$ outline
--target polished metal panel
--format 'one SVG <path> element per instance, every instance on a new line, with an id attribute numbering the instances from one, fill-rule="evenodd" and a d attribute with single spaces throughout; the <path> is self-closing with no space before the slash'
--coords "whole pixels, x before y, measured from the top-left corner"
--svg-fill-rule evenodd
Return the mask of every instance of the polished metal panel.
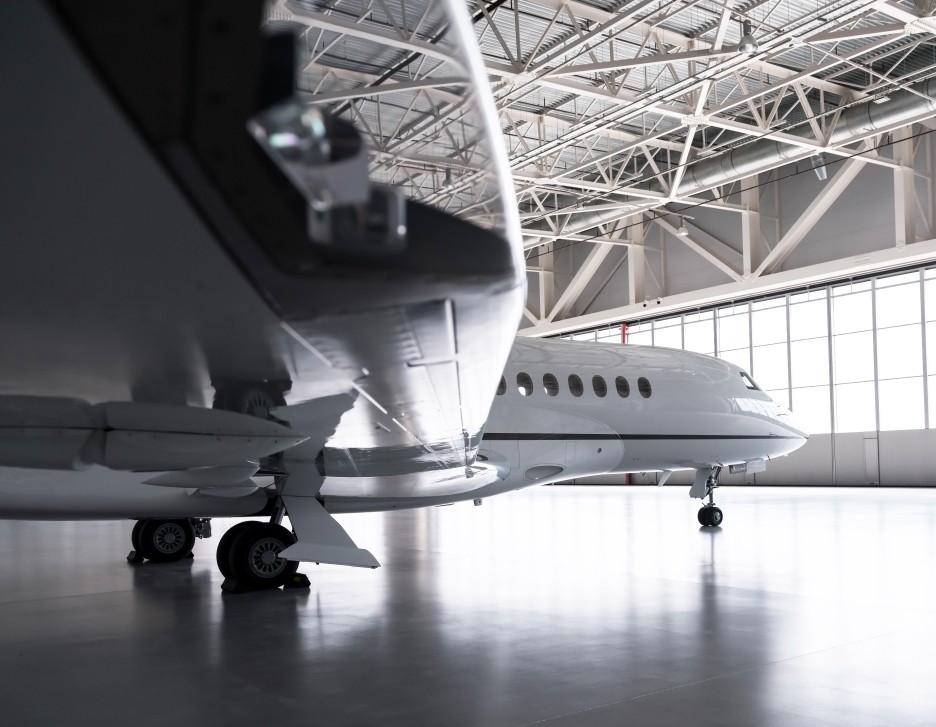
<path id="1" fill-rule="evenodd" d="M 11 725 L 107 724 L 298 725 L 438 725 L 469 727 L 621 725 L 930 725 L 935 712 L 936 574 L 936 492 L 925 490 L 863 490 L 722 488 L 717 494 L 727 516 L 723 529 L 700 529 L 684 488 L 536 488 L 471 506 L 340 518 L 356 541 L 370 544 L 385 566 L 377 571 L 304 565 L 312 590 L 223 596 L 213 561 L 215 540 L 197 542 L 195 559 L 173 564 L 127 565 L 130 523 L 0 523 L 0 722 Z M 235 521 L 214 521 L 216 539 Z"/>

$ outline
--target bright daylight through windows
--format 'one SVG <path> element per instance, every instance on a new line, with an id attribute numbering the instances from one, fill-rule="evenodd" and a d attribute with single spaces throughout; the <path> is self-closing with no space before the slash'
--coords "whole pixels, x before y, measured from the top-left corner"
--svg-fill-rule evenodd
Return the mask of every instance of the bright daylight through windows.
<path id="1" fill-rule="evenodd" d="M 820 287 L 805 291 L 627 325 L 626 343 L 679 348 L 717 356 L 744 368 L 772 398 L 791 409 L 808 430 L 814 433 L 936 428 L 936 268 Z M 564 336 L 573 340 L 620 342 L 619 326 Z"/>

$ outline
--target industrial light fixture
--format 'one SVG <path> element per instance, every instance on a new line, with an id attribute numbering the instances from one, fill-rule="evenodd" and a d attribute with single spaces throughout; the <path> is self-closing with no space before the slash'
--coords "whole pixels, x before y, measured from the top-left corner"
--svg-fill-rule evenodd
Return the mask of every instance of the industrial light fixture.
<path id="1" fill-rule="evenodd" d="M 682 216 L 680 216 L 680 225 L 677 230 L 676 234 L 681 237 L 686 237 L 689 235 L 689 231 L 685 223 L 685 218 Z"/>
<path id="2" fill-rule="evenodd" d="M 752 23 L 748 20 L 742 20 L 742 34 L 738 46 L 738 53 L 750 55 L 757 52 L 759 46 L 752 33 Z"/>
<path id="3" fill-rule="evenodd" d="M 828 175 L 824 154 L 820 153 L 811 157 L 811 164 L 816 174 L 820 181 L 827 181 Z"/>
<path id="4" fill-rule="evenodd" d="M 450 191 L 453 187 L 453 181 L 451 169 L 449 168 L 445 169 L 445 174 L 443 188 Z"/>
<path id="5" fill-rule="evenodd" d="M 890 96 L 885 93 L 876 96 L 872 98 L 872 103 L 879 105 L 890 101 L 891 100 Z"/>

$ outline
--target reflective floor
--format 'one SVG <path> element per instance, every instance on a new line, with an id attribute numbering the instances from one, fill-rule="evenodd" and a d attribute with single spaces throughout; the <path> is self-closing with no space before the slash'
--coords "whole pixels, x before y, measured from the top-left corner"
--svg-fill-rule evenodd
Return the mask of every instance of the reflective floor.
<path id="1" fill-rule="evenodd" d="M 215 539 L 198 542 L 195 560 L 166 565 L 128 565 L 130 523 L 0 523 L 0 723 L 12 725 L 256 725 L 527 725 L 935 725 L 936 706 L 936 490 L 721 489 L 717 494 L 726 517 L 722 530 L 700 530 L 685 488 L 549 487 L 501 496 L 476 507 L 467 504 L 422 511 L 340 517 L 351 535 L 385 564 L 377 571 L 308 565 L 312 590 L 223 596 L 213 557 L 218 534 L 235 521 L 215 521 Z"/>

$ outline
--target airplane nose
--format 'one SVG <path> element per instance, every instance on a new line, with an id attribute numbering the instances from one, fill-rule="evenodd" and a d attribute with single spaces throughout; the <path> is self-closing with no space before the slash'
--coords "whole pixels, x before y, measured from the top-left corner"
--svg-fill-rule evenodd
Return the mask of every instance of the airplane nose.
<path id="1" fill-rule="evenodd" d="M 777 417 L 781 424 L 786 428 L 790 435 L 801 439 L 803 443 L 809 439 L 809 434 L 796 418 L 791 411 L 778 404 L 777 407 Z"/>

